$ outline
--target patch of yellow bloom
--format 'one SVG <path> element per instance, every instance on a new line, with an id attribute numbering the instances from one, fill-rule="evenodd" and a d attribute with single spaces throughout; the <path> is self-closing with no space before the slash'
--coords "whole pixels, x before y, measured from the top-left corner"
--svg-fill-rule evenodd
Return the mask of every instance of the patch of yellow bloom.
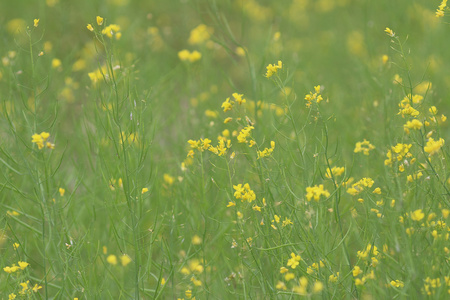
<path id="1" fill-rule="evenodd" d="M 188 50 L 185 49 L 178 52 L 178 56 L 181 61 L 188 61 L 192 63 L 197 61 L 201 59 L 202 56 L 200 52 L 196 50 L 195 49 L 192 53 Z"/>
<path id="2" fill-rule="evenodd" d="M 32 135 L 32 142 L 36 144 L 37 145 L 39 149 L 41 149 L 45 147 L 52 149 L 56 148 L 55 147 L 55 145 L 49 142 L 46 142 L 50 135 L 50 134 L 46 132 L 41 132 L 43 133 Z"/>
<path id="3" fill-rule="evenodd" d="M 106 35 L 110 39 L 114 37 L 117 41 L 118 40 L 120 39 L 122 35 L 120 31 L 121 29 L 119 25 L 115 24 L 112 24 L 106 27 L 102 30 L 102 34 Z"/>
<path id="4" fill-rule="evenodd" d="M 431 137 L 430 137 L 427 142 L 425 148 L 424 146 L 424 151 L 428 153 L 429 153 L 430 156 L 436 154 L 444 144 L 445 142 L 445 140 L 441 138 L 437 141 L 436 141 Z"/>
<path id="5" fill-rule="evenodd" d="M 319 103 L 324 100 L 323 99 L 322 95 L 320 94 L 321 90 L 321 86 L 319 85 L 315 86 L 314 87 L 314 93 L 312 92 L 308 93 L 310 94 L 305 95 L 305 99 L 307 103 L 306 102 L 306 107 L 309 108 L 312 104 L 313 103 Z"/>
<path id="6" fill-rule="evenodd" d="M 330 194 L 326 189 L 325 191 L 323 184 L 318 185 L 320 186 L 314 185 L 316 186 L 308 187 L 306 189 L 306 193 L 307 191 L 306 197 L 308 201 L 312 201 L 311 200 L 313 197 L 315 201 L 319 201 L 319 200 L 322 195 L 329 198 Z"/>
<path id="7" fill-rule="evenodd" d="M 270 64 L 265 68 L 267 69 L 265 77 L 269 78 L 273 76 L 275 74 L 277 74 L 278 70 L 281 70 L 282 68 L 282 61 L 278 61 L 278 64 L 273 64 L 275 65 Z"/>
<path id="8" fill-rule="evenodd" d="M 393 30 L 388 27 L 385 27 L 387 28 L 383 31 L 386 32 L 387 35 L 391 37 L 395 37 L 395 32 L 394 34 Z"/>
<path id="9" fill-rule="evenodd" d="M 271 148 L 266 148 L 262 151 L 258 151 L 257 154 L 257 159 L 264 158 L 262 157 L 267 157 L 271 155 L 275 147 L 275 142 L 273 141 L 271 141 Z"/>
<path id="10" fill-rule="evenodd" d="M 198 44 L 202 44 L 210 39 L 211 35 L 214 31 L 213 28 L 207 26 L 203 24 L 200 24 L 195 28 L 191 30 L 190 35 L 188 41 L 189 44 L 193 45 Z"/>
<path id="11" fill-rule="evenodd" d="M 234 191 L 235 189 L 234 197 L 237 199 L 241 199 L 242 203 L 244 201 L 248 201 L 249 203 L 255 200 L 256 200 L 256 196 L 253 190 L 252 191 L 248 183 L 243 184 L 245 185 L 240 184 L 236 185 L 233 185 Z"/>
<path id="12" fill-rule="evenodd" d="M 444 16 L 444 12 L 447 5 L 447 0 L 442 0 L 442 1 L 438 8 L 436 12 L 436 17 L 442 17 Z"/>
<path id="13" fill-rule="evenodd" d="M 374 147 L 370 142 L 365 139 L 364 138 L 363 142 L 357 142 L 355 146 L 354 153 L 364 152 L 362 153 L 365 155 L 369 155 L 369 152 L 374 149 L 375 149 L 375 145 Z"/>

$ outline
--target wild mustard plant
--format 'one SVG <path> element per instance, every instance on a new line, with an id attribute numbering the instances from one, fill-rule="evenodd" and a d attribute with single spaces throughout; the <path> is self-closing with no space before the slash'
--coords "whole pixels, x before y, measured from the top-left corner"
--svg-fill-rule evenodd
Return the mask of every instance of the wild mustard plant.
<path id="1" fill-rule="evenodd" d="M 157 6 L 144 1 L 110 0 L 100 3 L 73 2 L 64 15 L 65 1 L 48 0 L 24 7 L 10 0 L 0 4 L 5 16 L 1 22 L 0 67 L 0 165 L 0 203 L 5 214 L 0 218 L 0 294 L 6 298 L 131 299 L 281 298 L 446 299 L 449 294 L 449 204 L 447 92 L 448 83 L 445 16 L 448 2 L 424 3 L 405 1 L 389 7 L 389 14 L 381 2 L 295 0 L 282 5 L 268 1 L 159 2 Z"/>

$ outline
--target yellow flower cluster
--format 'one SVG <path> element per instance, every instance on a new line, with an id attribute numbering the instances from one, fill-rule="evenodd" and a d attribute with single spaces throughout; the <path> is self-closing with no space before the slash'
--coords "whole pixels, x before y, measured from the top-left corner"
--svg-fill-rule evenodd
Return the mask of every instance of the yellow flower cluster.
<path id="1" fill-rule="evenodd" d="M 287 266 L 293 268 L 291 269 L 295 269 L 298 266 L 300 261 L 301 261 L 301 256 L 299 255 L 294 254 L 296 253 L 291 253 L 291 258 L 288 260 L 287 265 Z"/>
<path id="2" fill-rule="evenodd" d="M 418 119 L 414 119 L 411 121 L 407 121 L 407 122 L 404 126 L 404 130 L 406 134 L 408 134 L 410 133 L 409 129 L 418 130 L 420 130 L 422 128 L 423 124 Z"/>
<path id="3" fill-rule="evenodd" d="M 233 106 L 235 103 L 236 102 L 240 105 L 243 105 L 241 104 L 246 103 L 246 99 L 243 98 L 243 94 L 233 93 L 232 95 L 235 100 L 235 101 L 231 100 L 231 102 L 229 97 L 223 102 L 221 107 L 222 107 L 224 112 L 226 112 L 232 110 Z"/>
<path id="4" fill-rule="evenodd" d="M 231 148 L 231 140 L 227 140 L 225 137 L 221 136 L 219 136 L 218 139 L 218 144 L 216 147 L 212 146 L 209 147 L 208 150 L 219 156 L 224 156 L 229 148 Z"/>
<path id="5" fill-rule="evenodd" d="M 370 188 L 373 186 L 374 182 L 371 178 L 363 178 L 357 182 L 353 184 L 352 184 L 351 188 L 347 189 L 347 193 L 354 196 L 359 194 L 360 193 L 365 189 L 363 188 Z"/>
<path id="6" fill-rule="evenodd" d="M 418 209 L 410 213 L 410 216 L 411 220 L 416 221 L 421 221 L 425 216 L 425 215 L 422 210 L 423 209 Z"/>
<path id="7" fill-rule="evenodd" d="M 28 279 L 26 282 L 23 282 L 18 285 L 20 285 L 22 289 L 19 291 L 19 295 L 23 296 L 28 294 L 29 296 L 32 292 L 37 293 L 39 289 L 42 289 L 42 286 L 40 286 L 37 284 L 36 284 L 32 287 L 28 285 L 30 283 Z M 13 294 L 9 294 L 9 299 L 14 299 L 16 298 L 15 295 Z"/>
<path id="8" fill-rule="evenodd" d="M 191 140 L 187 141 L 190 145 L 191 149 L 186 156 L 191 157 L 195 156 L 194 155 L 194 151 L 192 149 L 195 149 L 202 152 L 205 150 L 208 150 L 215 154 L 219 156 L 224 156 L 229 148 L 231 148 L 231 140 L 228 140 L 226 137 L 222 136 L 218 136 L 218 145 L 216 146 L 212 146 L 211 144 L 211 140 L 207 138 L 198 140 L 197 141 Z"/>
<path id="9" fill-rule="evenodd" d="M 419 111 L 412 107 L 411 104 L 410 98 L 412 99 L 413 103 L 413 104 L 417 104 L 421 102 L 423 99 L 423 97 L 419 95 L 415 95 L 411 97 L 409 94 L 407 98 L 406 96 L 399 104 L 400 109 L 399 110 L 399 116 L 401 113 L 402 117 L 409 116 L 415 117 L 419 115 Z"/>
<path id="10" fill-rule="evenodd" d="M 28 265 L 29 267 L 29 263 L 21 261 L 19 261 L 17 267 L 14 263 L 11 267 L 7 266 L 3 268 L 4 271 L 9 274 L 14 273 L 20 270 L 24 270 Z"/>
<path id="11" fill-rule="evenodd" d="M 395 146 L 391 147 L 391 150 L 388 150 L 387 154 L 387 158 L 384 162 L 385 165 L 392 165 L 392 164 L 395 160 L 400 161 L 406 158 L 408 158 L 412 157 L 412 155 L 409 151 L 412 146 L 412 144 L 403 144 L 399 143 Z"/>
<path id="12" fill-rule="evenodd" d="M 306 105 L 307 109 L 308 108 L 313 104 L 311 103 L 320 103 L 323 99 L 322 95 L 320 94 L 321 90 L 321 86 L 319 85 L 315 86 L 314 87 L 314 93 L 312 92 L 308 93 L 310 94 L 305 95 Z"/>
<path id="13" fill-rule="evenodd" d="M 436 17 L 442 17 L 444 16 L 444 12 L 447 5 L 447 0 L 442 0 L 442 1 L 438 8 L 436 12 Z"/>
<path id="14" fill-rule="evenodd" d="M 306 190 L 307 194 L 306 195 L 307 200 L 310 201 L 313 197 L 315 201 L 319 201 L 319 200 L 322 195 L 329 198 L 330 194 L 326 189 L 325 191 L 323 184 L 318 185 L 320 186 L 316 185 L 311 187 L 307 187 Z"/>
<path id="15" fill-rule="evenodd" d="M 210 139 L 206 138 L 205 139 L 201 139 L 196 141 L 194 140 L 188 140 L 188 144 L 189 143 L 191 148 L 194 149 L 196 149 L 202 152 L 205 150 L 206 150 L 212 145 L 210 144 L 212 141 Z M 191 156 L 189 153 L 188 156 Z M 193 157 L 193 152 L 192 155 Z"/>
<path id="16" fill-rule="evenodd" d="M 379 255 L 379 253 L 378 248 L 374 245 L 368 244 L 365 250 L 361 251 L 357 251 L 357 257 L 361 260 L 366 261 L 370 254 L 374 255 L 373 256 L 372 259 L 372 263 L 374 260 L 373 258 L 377 256 Z M 374 268 L 376 266 L 375 264 Z"/>
<path id="17" fill-rule="evenodd" d="M 241 143 L 249 143 L 249 147 L 252 147 L 255 143 L 252 139 L 250 142 L 246 139 L 250 137 L 251 130 L 255 129 L 253 128 L 255 127 L 248 125 L 250 126 L 247 126 L 240 131 L 237 137 L 238 142 Z"/>
<path id="18" fill-rule="evenodd" d="M 234 197 L 237 199 L 241 199 L 242 203 L 243 201 L 247 201 L 250 203 L 255 200 L 256 200 L 256 196 L 253 190 L 252 191 L 248 183 L 243 184 L 245 185 L 240 184 L 236 185 L 233 185 L 234 190 L 235 188 Z"/>
<path id="19" fill-rule="evenodd" d="M 425 280 L 424 289 L 425 294 L 430 296 L 436 293 L 435 289 L 440 287 L 441 286 L 441 282 L 440 278 L 437 278 L 433 279 L 429 277 L 428 276 Z M 446 282 L 446 285 L 450 286 L 449 282 Z"/>
<path id="20" fill-rule="evenodd" d="M 203 24 L 200 24 L 195 28 L 191 30 L 190 35 L 188 41 L 189 44 L 194 45 L 198 44 L 202 44 L 210 39 L 211 35 L 214 31 L 213 28 L 207 26 Z"/>
<path id="21" fill-rule="evenodd" d="M 424 145 L 424 151 L 428 153 L 429 153 L 430 156 L 436 154 L 445 143 L 445 140 L 441 138 L 437 141 L 436 141 L 431 137 L 430 137 L 427 142 L 425 147 Z"/>
<path id="22" fill-rule="evenodd" d="M 123 182 L 122 178 L 120 178 L 116 181 L 113 177 L 111 180 L 110 178 L 109 184 L 109 188 L 113 191 L 117 188 L 115 187 L 123 188 Z"/>
<path id="23" fill-rule="evenodd" d="M 387 35 L 391 37 L 395 37 L 395 32 L 394 34 L 393 30 L 388 27 L 385 27 L 387 28 L 383 31 L 386 32 Z"/>
<path id="24" fill-rule="evenodd" d="M 327 168 L 325 175 L 325 177 L 331 179 L 333 177 L 339 176 L 343 174 L 345 170 L 345 167 L 332 167 L 332 169 Z"/>
<path id="25" fill-rule="evenodd" d="M 201 59 L 202 56 L 200 52 L 196 50 L 195 50 L 191 52 L 188 50 L 185 49 L 178 52 L 178 56 L 181 61 L 187 61 L 192 63 L 197 61 Z"/>
<path id="26" fill-rule="evenodd" d="M 355 278 L 355 284 L 356 286 L 360 286 L 364 285 L 367 281 L 369 279 L 375 279 L 375 275 L 373 270 L 372 270 L 367 274 L 365 275 L 360 278 Z M 359 266 L 355 266 L 352 272 L 353 276 L 356 277 L 363 273 Z"/>
<path id="27" fill-rule="evenodd" d="M 122 266 L 126 266 L 132 261 L 130 257 L 128 255 L 124 254 L 121 257 L 120 255 L 120 259 Z M 116 255 L 110 254 L 106 259 L 107 262 L 112 265 L 117 265 L 118 261 Z"/>
<path id="28" fill-rule="evenodd" d="M 265 68 L 267 69 L 265 77 L 269 78 L 273 76 L 275 74 L 277 74 L 278 70 L 281 70 L 282 68 L 282 61 L 278 61 L 278 64 L 273 64 L 275 65 L 270 64 Z"/>
<path id="29" fill-rule="evenodd" d="M 192 259 L 188 261 L 187 266 L 185 266 L 179 271 L 184 275 L 189 275 L 193 273 L 196 274 L 200 274 L 204 272 L 203 260 L 196 259 Z"/>
<path id="30" fill-rule="evenodd" d="M 402 288 L 404 287 L 404 283 L 402 281 L 398 280 L 392 280 L 390 283 L 391 286 L 398 288 Z"/>
<path id="31" fill-rule="evenodd" d="M 407 178 L 407 182 L 412 182 L 416 180 L 421 178 L 423 175 L 423 173 L 419 171 L 418 173 L 417 171 L 417 174 L 408 175 Z"/>
<path id="32" fill-rule="evenodd" d="M 109 38 L 113 38 L 113 37 L 117 40 L 119 40 L 121 38 L 122 34 L 120 31 L 121 29 L 119 25 L 115 24 L 112 24 L 106 27 L 102 30 L 102 34 L 106 35 Z"/>
<path id="33" fill-rule="evenodd" d="M 375 145 L 374 147 L 370 142 L 365 139 L 364 138 L 363 142 L 357 142 L 355 146 L 354 153 L 364 152 L 362 153 L 365 155 L 369 155 L 369 152 L 374 149 L 375 149 Z"/>
<path id="34" fill-rule="evenodd" d="M 49 139 L 50 134 L 46 132 L 41 132 L 43 133 L 32 135 L 32 143 L 35 143 L 38 147 L 40 149 L 44 148 L 46 146 L 47 148 L 54 149 L 55 147 L 55 145 L 49 142 L 47 142 L 48 137 Z"/>
<path id="35" fill-rule="evenodd" d="M 266 148 L 262 151 L 258 151 L 257 154 L 257 159 L 264 158 L 262 157 L 267 157 L 271 155 L 275 147 L 275 142 L 273 141 L 271 141 L 271 148 Z"/>

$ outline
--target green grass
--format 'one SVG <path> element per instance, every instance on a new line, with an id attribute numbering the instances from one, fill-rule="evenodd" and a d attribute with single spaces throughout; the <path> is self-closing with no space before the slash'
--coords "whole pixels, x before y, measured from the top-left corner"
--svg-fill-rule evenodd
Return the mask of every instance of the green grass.
<path id="1" fill-rule="evenodd" d="M 46 1 L 3 1 L 0 5 L 0 85 L 0 199 L 1 299 L 97 299 L 392 299 L 446 299 L 450 293 L 449 198 L 448 130 L 449 92 L 447 19 L 434 16 L 440 1 L 354 1 L 350 0 L 240 1 L 126 1 Z M 181 50 L 198 51 L 202 57 L 183 60 Z M 283 64 L 270 78 L 265 77 L 268 64 Z M 367 153 L 355 151 L 365 139 L 373 146 Z M 228 112 L 222 106 L 228 97 L 234 103 Z M 243 94 L 246 101 L 240 105 L 233 93 Z M 406 130 L 412 120 L 422 125 Z M 391 37 L 384 30 L 391 27 L 396 34 Z M 333 167 L 344 168 L 329 175 Z M 305 94 L 313 97 L 309 106 Z"/>

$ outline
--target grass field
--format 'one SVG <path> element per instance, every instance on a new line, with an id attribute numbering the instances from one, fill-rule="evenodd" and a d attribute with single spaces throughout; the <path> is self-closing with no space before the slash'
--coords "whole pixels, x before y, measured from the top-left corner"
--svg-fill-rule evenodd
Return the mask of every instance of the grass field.
<path id="1" fill-rule="evenodd" d="M 450 293 L 450 196 L 449 129 L 450 43 L 446 1 L 266 0 L 177 0 L 159 1 L 129 0 L 86 1 L 51 0 L 29 1 L 0 1 L 0 196 L 0 299 L 449 299 Z"/>

